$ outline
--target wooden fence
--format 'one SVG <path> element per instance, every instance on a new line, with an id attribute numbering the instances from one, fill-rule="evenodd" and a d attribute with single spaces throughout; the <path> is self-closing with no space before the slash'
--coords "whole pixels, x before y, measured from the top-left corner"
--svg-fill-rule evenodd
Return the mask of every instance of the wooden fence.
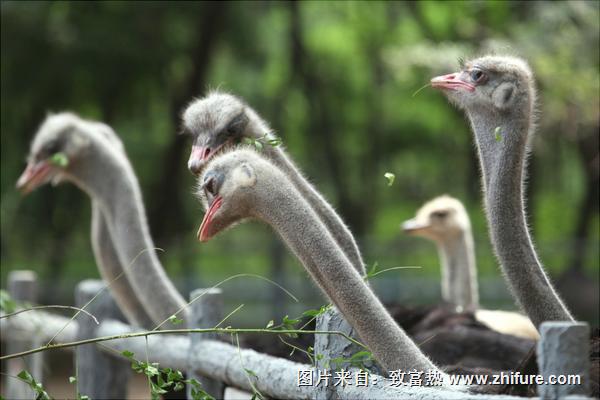
<path id="1" fill-rule="evenodd" d="M 433 387 L 400 385 L 379 375 L 371 374 L 368 385 L 347 384 L 343 385 L 315 385 L 313 378 L 326 367 L 322 361 L 348 355 L 348 351 L 354 351 L 347 340 L 338 335 L 315 335 L 315 351 L 325 356 L 314 366 L 302 364 L 237 347 L 221 341 L 214 334 L 192 333 L 188 334 L 165 334 L 142 337 L 117 339 L 96 344 L 80 345 L 74 350 L 78 373 L 78 390 L 92 399 L 113 398 L 126 399 L 128 380 L 132 372 L 130 362 L 119 354 L 125 349 L 160 365 L 182 371 L 201 382 L 205 390 L 217 398 L 223 398 L 226 386 L 251 391 L 254 387 L 268 397 L 294 399 L 472 399 L 517 400 L 514 396 L 470 394 L 464 385 Z M 45 311 L 31 311 L 0 319 L 0 331 L 8 354 L 37 347 L 54 337 L 54 343 L 62 343 L 89 338 L 127 334 L 141 331 L 123 322 L 121 314 L 101 281 L 85 280 L 76 287 L 76 305 L 81 308 L 100 291 L 105 291 L 85 308 L 100 320 L 98 325 L 87 315 L 82 313 L 74 320 Z M 545 377 L 561 374 L 581 376 L 581 385 L 538 385 L 541 398 L 560 398 L 569 395 L 587 396 L 589 384 L 588 324 L 555 322 L 543 324 L 538 349 L 539 373 Z M 222 318 L 222 290 L 212 288 L 193 291 L 190 297 L 195 298 L 203 291 L 207 292 L 190 306 L 189 328 L 213 328 Z M 27 271 L 14 271 L 9 274 L 8 288 L 14 300 L 35 303 L 35 275 Z M 7 361 L 8 374 L 15 375 L 26 366 L 38 382 L 43 382 L 42 370 L 43 352 Z M 352 336 L 352 330 L 334 309 L 318 317 L 317 330 L 341 330 Z M 3 384 L 6 399 L 34 398 L 30 388 L 18 380 L 7 378 Z M 349 368 L 352 374 L 359 371 Z"/>

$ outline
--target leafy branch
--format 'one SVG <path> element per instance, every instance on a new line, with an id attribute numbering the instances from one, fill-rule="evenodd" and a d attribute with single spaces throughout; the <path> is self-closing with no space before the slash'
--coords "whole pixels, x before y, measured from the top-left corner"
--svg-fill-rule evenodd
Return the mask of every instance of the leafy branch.
<path id="1" fill-rule="evenodd" d="M 20 357 L 52 349 L 66 348 L 78 346 L 86 344 L 97 343 L 113 340 L 140 337 L 145 337 L 153 335 L 168 334 L 195 333 L 221 333 L 225 334 L 240 333 L 256 333 L 279 334 L 312 334 L 316 335 L 321 334 L 332 334 L 339 335 L 345 338 L 349 341 L 363 348 L 367 349 L 365 345 L 343 332 L 339 331 L 306 330 L 296 329 L 284 329 L 276 330 L 257 328 L 208 328 L 206 329 L 175 329 L 156 331 L 148 331 L 99 337 L 64 343 L 52 344 L 21 352 L 0 356 L 0 360 L 6 360 Z"/>
<path id="2" fill-rule="evenodd" d="M 257 151 L 262 151 L 265 145 L 268 145 L 274 147 L 280 146 L 283 142 L 281 138 L 268 133 L 264 133 L 262 137 L 256 138 L 249 138 L 247 137 L 243 139 L 243 143 L 253 146 Z"/>

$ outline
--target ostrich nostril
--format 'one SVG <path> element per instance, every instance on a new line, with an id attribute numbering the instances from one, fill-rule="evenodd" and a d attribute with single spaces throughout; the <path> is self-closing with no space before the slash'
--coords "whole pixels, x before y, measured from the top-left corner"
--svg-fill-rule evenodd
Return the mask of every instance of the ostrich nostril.
<path id="1" fill-rule="evenodd" d="M 208 147 L 206 147 L 203 152 L 201 156 L 202 158 L 202 160 L 206 160 L 208 157 L 211 151 L 212 150 Z"/>

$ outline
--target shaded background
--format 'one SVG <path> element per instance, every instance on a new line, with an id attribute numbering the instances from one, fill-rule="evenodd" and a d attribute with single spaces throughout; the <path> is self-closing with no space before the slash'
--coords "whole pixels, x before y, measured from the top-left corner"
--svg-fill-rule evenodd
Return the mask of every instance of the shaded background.
<path id="1" fill-rule="evenodd" d="M 245 276 L 223 285 L 230 309 L 243 302 L 247 306 L 232 318 L 232 324 L 259 326 L 270 319 L 325 303 L 301 268 L 267 227 L 252 222 L 231 230 L 207 244 L 197 244 L 194 235 L 204 212 L 191 194 L 194 180 L 186 167 L 190 140 L 178 134 L 181 113 L 189 101 L 216 87 L 241 95 L 271 124 L 301 168 L 334 205 L 355 234 L 369 266 L 377 261 L 382 267 L 422 266 L 383 274 L 373 284 L 387 302 L 424 303 L 439 300 L 439 264 L 434 244 L 400 234 L 398 226 L 426 200 L 446 192 L 465 202 L 474 227 L 483 306 L 514 308 L 491 251 L 482 208 L 478 167 L 467 120 L 438 92 L 428 89 L 412 95 L 433 76 L 454 71 L 459 59 L 493 51 L 525 56 L 536 73 L 540 96 L 538 133 L 534 140 L 527 193 L 530 225 L 542 260 L 577 316 L 597 324 L 599 257 L 598 179 L 599 79 L 599 2 L 355 2 L 125 3 L 1 2 L 1 250 L 2 288 L 10 269 L 32 269 L 39 272 L 42 302 L 70 304 L 75 283 L 98 275 L 89 243 L 90 200 L 73 185 L 46 186 L 23 199 L 13 187 L 23 167 L 30 140 L 47 112 L 67 110 L 111 124 L 122 138 L 143 190 L 151 231 L 165 268 L 184 294 L 245 271 L 269 276 L 299 296 L 303 303 L 294 305 L 271 285 Z M 383 174 L 389 171 L 397 176 L 390 188 Z"/>

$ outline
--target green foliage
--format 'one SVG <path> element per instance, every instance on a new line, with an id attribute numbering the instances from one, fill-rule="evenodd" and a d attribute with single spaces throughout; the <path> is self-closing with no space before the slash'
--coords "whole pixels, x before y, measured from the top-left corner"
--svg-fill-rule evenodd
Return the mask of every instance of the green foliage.
<path id="1" fill-rule="evenodd" d="M 387 181 L 387 186 L 390 187 L 393 185 L 395 178 L 395 174 L 394 174 L 390 172 L 386 172 L 384 175 Z"/>
<path id="2" fill-rule="evenodd" d="M 169 322 L 170 322 L 174 325 L 178 325 L 182 323 L 183 323 L 183 319 L 179 318 L 175 315 L 173 315 L 169 317 Z"/>
<path id="3" fill-rule="evenodd" d="M 263 151 L 264 145 L 268 145 L 274 147 L 280 146 L 283 143 L 280 137 L 269 135 L 267 132 L 258 138 L 244 138 L 243 143 L 253 146 L 257 151 Z"/>
<path id="4" fill-rule="evenodd" d="M 355 353 L 349 358 L 338 357 L 329 360 L 329 367 L 334 370 L 341 368 L 342 366 L 347 369 L 349 367 L 353 367 L 358 368 L 364 370 L 368 370 L 369 365 L 373 365 L 372 364 L 374 360 L 372 353 L 368 351 L 360 351 Z"/>
<path id="5" fill-rule="evenodd" d="M 57 152 L 50 157 L 50 163 L 63 168 L 68 166 L 69 162 L 68 158 L 65 154 L 61 152 Z"/>
<path id="6" fill-rule="evenodd" d="M 76 400 L 90 400 L 89 396 L 85 395 L 82 395 L 77 389 L 76 392 Z M 76 385 L 78 380 L 77 379 L 75 376 L 70 376 L 69 379 L 69 383 L 74 384 Z"/>
<path id="7" fill-rule="evenodd" d="M 29 372 L 23 369 L 17 376 L 20 380 L 27 384 L 34 392 L 36 397 L 34 398 L 37 400 L 52 400 L 52 397 L 46 392 L 41 383 L 37 382 Z"/>
<path id="8" fill-rule="evenodd" d="M 437 255 L 429 242 L 401 235 L 397 226 L 425 201 L 445 192 L 463 200 L 473 220 L 480 276 L 500 277 L 489 243 L 480 195 L 479 175 L 466 118 L 427 84 L 432 76 L 456 70 L 458 58 L 491 52 L 525 55 L 535 73 L 540 101 L 539 133 L 533 140 L 532 186 L 527 207 L 539 252 L 553 276 L 569 265 L 581 205 L 588 190 L 585 161 L 579 150 L 586 131 L 597 135 L 599 79 L 598 40 L 599 2 L 373 2 L 281 2 L 262 7 L 253 2 L 221 3 L 187 3 L 174 7 L 160 1 L 147 6 L 124 2 L 41 2 L 33 4 L 2 2 L 0 120 L 2 135 L 0 180 L 1 202 L 0 212 L 2 280 L 9 270 L 25 267 L 36 269 L 42 281 L 57 278 L 67 287 L 94 274 L 96 267 L 89 243 L 89 199 L 71 184 L 54 189 L 43 187 L 23 199 L 14 188 L 33 135 L 48 110 L 70 110 L 109 123 L 120 136 L 140 182 L 154 239 L 168 250 L 160 257 L 172 278 L 196 276 L 216 280 L 240 270 L 265 273 L 274 262 L 265 242 L 275 240 L 269 231 L 255 224 L 242 226 L 199 248 L 194 235 L 199 214 L 198 202 L 189 193 L 194 181 L 185 169 L 190 144 L 177 137 L 182 109 L 193 97 L 203 95 L 206 89 L 220 88 L 242 96 L 281 135 L 292 158 L 326 198 L 332 202 L 361 244 L 366 259 L 377 259 L 384 266 L 400 262 L 428 267 L 418 271 L 403 271 L 403 278 L 439 278 Z M 591 214 L 584 265 L 587 272 L 597 274 L 599 254 L 598 209 Z M 246 143 L 258 150 L 281 145 L 281 139 L 264 136 Z M 394 170 L 394 184 L 383 191 L 381 176 Z M 283 260 L 288 274 L 297 274 L 291 256 Z M 205 31 L 206 21 L 227 21 Z M 55 161 L 60 167 L 69 161 L 59 157 Z M 165 187 L 177 181 L 177 191 Z"/>
<path id="9" fill-rule="evenodd" d="M 215 400 L 212 396 L 203 390 L 201 385 L 196 379 L 184 379 L 183 375 L 180 371 L 169 368 L 160 368 L 159 363 L 139 361 L 134 358 L 134 353 L 124 350 L 121 354 L 131 361 L 131 366 L 134 371 L 145 375 L 149 378 L 151 395 L 153 400 L 159 400 L 163 394 L 168 393 L 170 390 L 175 391 L 181 391 L 186 383 L 192 386 L 191 392 L 193 400 Z"/>
<path id="10" fill-rule="evenodd" d="M 502 136 L 501 127 L 499 127 L 499 126 L 495 128 L 494 135 L 496 141 L 499 142 L 502 140 Z"/>
<path id="11" fill-rule="evenodd" d="M 1 311 L 7 314 L 14 312 L 16 309 L 17 304 L 15 302 L 7 291 L 3 289 L 0 289 L 0 311 Z"/>

